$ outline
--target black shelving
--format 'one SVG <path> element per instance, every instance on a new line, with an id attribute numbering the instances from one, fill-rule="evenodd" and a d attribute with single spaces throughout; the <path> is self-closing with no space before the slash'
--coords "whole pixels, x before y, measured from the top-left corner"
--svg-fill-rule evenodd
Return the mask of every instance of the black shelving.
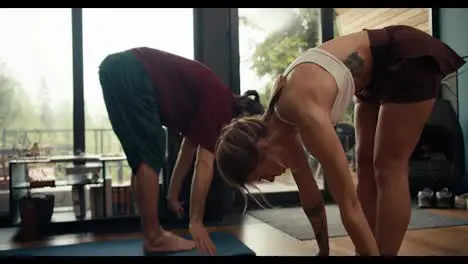
<path id="1" fill-rule="evenodd" d="M 86 215 L 84 218 L 76 217 L 72 207 L 67 210 L 63 211 L 63 208 L 54 208 L 54 212 L 51 219 L 51 223 L 64 223 L 86 221 L 99 219 L 112 218 L 112 201 L 112 191 L 111 180 L 108 176 L 107 168 L 107 164 L 111 162 L 123 162 L 126 157 L 105 157 L 99 158 L 95 156 L 86 157 L 84 156 L 62 156 L 47 158 L 28 158 L 10 161 L 9 168 L 10 181 L 9 186 L 10 191 L 9 196 L 9 221 L 12 226 L 20 224 L 19 200 L 24 197 L 32 193 L 48 192 L 52 189 L 58 187 L 75 187 L 84 188 L 86 192 L 91 190 L 86 190 L 86 186 L 100 189 L 100 195 L 92 200 L 86 198 L 86 193 L 83 199 L 85 203 L 91 203 L 85 206 L 86 210 Z M 60 171 L 69 164 L 89 164 L 90 168 L 100 167 L 99 173 L 93 173 L 91 177 L 77 178 L 69 176 L 69 179 L 63 180 L 64 176 L 55 177 L 61 179 L 59 180 L 53 179 L 53 177 L 46 177 L 44 184 L 31 184 L 28 171 L 30 167 L 36 168 L 42 164 L 49 167 L 61 167 Z M 92 202 L 96 208 L 96 203 L 100 205 L 99 213 L 96 213 L 97 209 L 92 214 L 90 208 Z M 80 171 L 79 170 L 69 166 L 66 170 L 73 171 Z M 119 214 L 115 217 L 122 217 Z"/>

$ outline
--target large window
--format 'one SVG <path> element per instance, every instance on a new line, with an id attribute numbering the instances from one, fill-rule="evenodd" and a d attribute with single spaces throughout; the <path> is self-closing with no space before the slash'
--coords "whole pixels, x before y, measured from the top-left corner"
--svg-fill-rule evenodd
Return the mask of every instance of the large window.
<path id="1" fill-rule="evenodd" d="M 239 8 L 239 42 L 240 64 L 240 76 L 241 92 L 252 89 L 256 90 L 260 93 L 262 102 L 265 106 L 271 94 L 272 86 L 277 75 L 282 73 L 287 67 L 300 53 L 321 43 L 320 14 L 320 9 L 314 8 Z M 297 187 L 289 172 L 277 177 L 274 183 L 263 183 L 256 185 L 264 192 L 280 192 L 297 190 Z"/>
<path id="2" fill-rule="evenodd" d="M 123 155 L 121 146 L 111 127 L 102 95 L 98 74 L 98 67 L 102 60 L 109 54 L 132 48 L 144 46 L 164 50 L 190 59 L 194 59 L 193 16 L 193 8 L 187 8 L 172 9 L 162 8 L 130 9 L 93 9 L 83 9 L 83 51 L 84 73 L 85 118 L 86 134 L 86 152 L 107 155 Z M 130 171 L 125 161 L 122 168 L 116 168 L 112 174 L 114 180 L 120 182 L 129 180 Z"/>
<path id="3" fill-rule="evenodd" d="M 17 157 L 28 154 L 32 148 L 36 144 L 39 155 L 60 155 L 73 153 L 72 112 L 73 81 L 72 74 L 72 47 L 71 9 L 19 9 L 1 8 L 0 13 L 0 142 L 0 214 L 8 211 L 8 161 Z M 30 168 L 30 175 L 34 175 L 34 169 L 46 174 L 53 174 L 54 168 Z"/>
<path id="4" fill-rule="evenodd" d="M 176 9 L 90 9 L 76 10 L 73 17 L 73 23 L 83 23 L 72 28 L 72 14 L 71 9 L 22 9 L 2 8 L 0 12 L 0 33 L 2 37 L 0 44 L 0 217 L 8 212 L 8 160 L 34 155 L 45 156 L 74 154 L 73 143 L 85 135 L 86 153 L 123 157 L 122 148 L 111 128 L 104 103 L 98 76 L 98 66 L 107 55 L 127 49 L 142 46 L 154 47 L 192 59 L 194 58 L 194 20 L 192 8 Z M 321 44 L 321 32 L 327 37 L 329 27 L 322 26 L 320 22 L 329 24 L 329 17 L 320 18 L 320 9 L 311 8 L 265 9 L 240 8 L 239 13 L 240 92 L 252 89 L 258 90 L 265 105 L 270 97 L 274 79 L 303 51 Z M 372 29 L 397 24 L 405 24 L 432 33 L 430 8 L 413 9 L 405 8 L 336 8 L 334 14 L 334 37 L 365 29 Z M 73 40 L 83 41 L 84 105 L 76 105 L 76 111 L 85 111 L 85 131 L 81 131 L 80 120 L 74 120 L 73 109 L 73 88 L 80 94 L 80 43 L 72 43 Z M 285 173 L 272 183 L 258 185 L 263 192 L 296 191 L 297 187 L 289 173 Z M 206 58 L 222 52 L 205 49 L 211 38 L 229 37 L 222 28 L 213 28 L 212 33 L 196 38 Z M 115 183 L 127 182 L 130 172 L 124 159 L 107 168 Z M 34 165 L 29 166 L 28 177 L 60 176 L 54 165 Z M 216 25 L 221 16 L 211 16 L 201 11 L 197 32 L 203 30 L 206 24 Z M 71 206 L 70 188 L 58 187 L 54 191 L 63 191 L 64 198 L 56 199 L 56 203 Z M 351 105 L 341 122 L 353 123 L 353 107 Z M 317 162 L 311 157 L 312 168 L 318 166 Z M 78 124 L 73 135 L 73 122 Z M 74 87 L 73 69 L 77 78 Z M 321 178 L 318 174 L 317 180 L 321 187 Z M 73 54 L 73 46 L 79 49 Z M 77 63 L 73 65 L 73 57 Z"/>

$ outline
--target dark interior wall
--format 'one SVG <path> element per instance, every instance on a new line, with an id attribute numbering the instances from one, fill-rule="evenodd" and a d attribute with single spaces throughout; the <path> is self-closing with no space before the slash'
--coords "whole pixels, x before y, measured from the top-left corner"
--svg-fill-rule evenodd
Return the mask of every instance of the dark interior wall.
<path id="1" fill-rule="evenodd" d="M 240 93 L 239 53 L 238 34 L 238 17 L 237 8 L 194 8 L 194 51 L 195 59 L 203 63 L 212 69 L 236 95 Z M 165 182 L 168 183 L 177 158 L 181 137 L 174 131 L 168 128 L 168 167 L 165 175 Z M 211 99 L 216 101 L 216 98 Z M 167 183 L 164 187 L 167 188 Z"/>
<path id="2" fill-rule="evenodd" d="M 238 94 L 240 90 L 239 63 L 238 35 L 237 16 L 237 9 L 233 8 L 194 8 L 194 51 L 195 59 L 203 63 L 212 69 L 224 82 L 233 92 Z M 168 161 L 169 165 L 167 173 L 168 178 L 172 171 L 172 168 L 176 160 L 180 141 L 180 137 L 172 129 L 168 129 Z"/>
<path id="3" fill-rule="evenodd" d="M 239 94 L 240 90 L 239 63 L 239 56 L 237 8 L 194 8 L 194 14 L 195 58 L 210 67 L 217 75 L 221 77 L 234 93 Z"/>

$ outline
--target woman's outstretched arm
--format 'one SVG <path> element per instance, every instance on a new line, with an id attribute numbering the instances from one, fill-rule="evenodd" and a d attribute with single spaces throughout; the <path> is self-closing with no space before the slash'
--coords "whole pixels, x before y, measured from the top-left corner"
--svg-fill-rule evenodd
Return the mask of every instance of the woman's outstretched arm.
<path id="1" fill-rule="evenodd" d="M 379 255 L 378 246 L 360 204 L 355 186 L 352 179 L 348 163 L 342 146 L 334 127 L 331 117 L 330 110 L 335 101 L 337 90 L 336 82 L 331 75 L 315 64 L 301 64 L 295 68 L 284 85 L 282 99 L 278 104 L 278 109 L 282 116 L 296 125 L 306 148 L 322 165 L 326 182 L 333 198 L 339 207 L 342 221 L 344 226 L 360 255 Z"/>
<path id="2" fill-rule="evenodd" d="M 311 113 L 303 117 L 304 121 L 298 126 L 305 145 L 308 151 L 317 158 L 322 165 L 324 170 L 325 179 L 332 195 L 339 207 L 343 224 L 355 246 L 357 251 L 361 255 L 380 255 L 377 244 L 360 204 L 343 149 L 333 126 L 327 113 L 319 110 L 320 108 L 309 107 Z"/>
<path id="3" fill-rule="evenodd" d="M 291 155 L 292 159 L 291 171 L 299 190 L 299 195 L 302 207 L 312 226 L 319 249 L 319 256 L 329 256 L 329 242 L 327 218 L 325 208 L 320 189 L 318 187 L 304 151 L 303 145 L 299 137 L 290 145 L 288 151 Z"/>

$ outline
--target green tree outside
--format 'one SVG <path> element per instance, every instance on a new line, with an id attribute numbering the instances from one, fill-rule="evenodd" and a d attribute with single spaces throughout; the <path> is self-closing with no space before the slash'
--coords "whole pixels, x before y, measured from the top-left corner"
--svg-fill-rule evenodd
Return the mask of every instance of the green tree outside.
<path id="1" fill-rule="evenodd" d="M 258 77 L 268 77 L 270 80 L 265 87 L 259 90 L 261 101 L 266 106 L 270 96 L 276 76 L 284 72 L 288 65 L 303 52 L 320 44 L 320 10 L 316 8 L 303 8 L 299 9 L 290 9 L 290 12 L 294 12 L 293 17 L 286 25 L 279 30 L 272 32 L 260 43 L 256 45 L 255 50 L 252 56 L 252 68 Z M 250 17 L 240 15 L 239 20 L 240 26 L 261 29 L 261 26 L 254 23 Z M 353 122 L 354 105 L 350 105 L 342 119 L 342 122 Z M 335 36 L 339 36 L 337 26 L 335 22 Z"/>

